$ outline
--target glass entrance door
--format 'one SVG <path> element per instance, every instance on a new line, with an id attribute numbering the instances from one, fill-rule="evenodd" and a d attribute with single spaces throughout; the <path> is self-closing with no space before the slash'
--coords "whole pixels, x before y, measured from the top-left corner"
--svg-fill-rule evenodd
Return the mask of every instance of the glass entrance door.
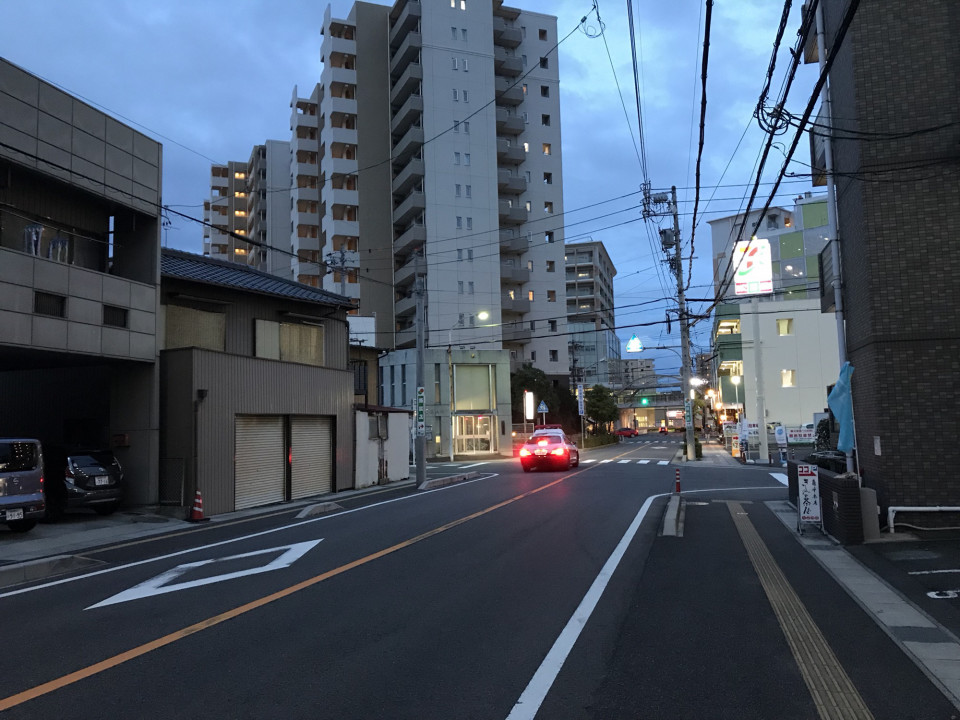
<path id="1" fill-rule="evenodd" d="M 492 432 L 494 425 L 492 415 L 474 416 L 456 415 L 455 451 L 456 455 L 485 454 L 493 452 L 493 441 Z"/>

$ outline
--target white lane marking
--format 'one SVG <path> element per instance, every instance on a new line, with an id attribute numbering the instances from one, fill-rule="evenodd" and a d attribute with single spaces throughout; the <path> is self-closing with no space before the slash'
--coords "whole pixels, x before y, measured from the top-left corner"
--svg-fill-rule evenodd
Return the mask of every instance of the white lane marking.
<path id="1" fill-rule="evenodd" d="M 320 539 L 219 558 L 205 560 L 180 565 L 122 592 L 86 608 L 88 610 L 152 596 L 201 586 L 236 578 L 263 573 L 288 567 L 323 540 Z M 179 583 L 172 581 L 194 569 L 211 564 L 275 553 L 282 550 L 286 551 L 265 565 Z"/>
<path id="2" fill-rule="evenodd" d="M 788 478 L 787 474 L 781 473 L 770 472 L 769 474 L 775 479 L 783 485 L 788 485 Z"/>
<path id="3" fill-rule="evenodd" d="M 481 466 L 482 465 L 489 464 L 487 463 L 489 462 L 485 461 L 484 462 L 480 462 L 469 465 L 462 466 L 462 469 L 464 469 Z"/>
<path id="4" fill-rule="evenodd" d="M 599 461 L 601 463 L 608 463 L 612 462 L 612 459 L 604 459 Z"/>
<path id="5" fill-rule="evenodd" d="M 565 661 L 596 606 L 604 590 L 631 542 L 654 499 L 666 495 L 661 494 L 648 497 L 569 620 L 508 716 L 506 720 L 533 720 Z"/>
<path id="6" fill-rule="evenodd" d="M 632 462 L 632 460 L 626 459 L 622 460 L 620 460 L 619 459 L 618 464 L 624 464 Z"/>
<path id="7" fill-rule="evenodd" d="M 666 446 L 658 445 L 656 446 L 654 446 L 650 449 L 667 449 L 667 447 Z"/>
<path id="8" fill-rule="evenodd" d="M 647 464 L 651 461 L 648 459 L 643 459 L 638 461 L 638 464 Z"/>
<path id="9" fill-rule="evenodd" d="M 960 573 L 960 569 L 943 569 L 941 570 L 917 571 L 910 572 L 907 574 L 914 575 L 938 574 L 951 573 Z"/>
<path id="10" fill-rule="evenodd" d="M 668 465 L 669 463 L 670 462 L 666 460 L 665 460 L 658 461 L 657 465 Z"/>
<path id="11" fill-rule="evenodd" d="M 111 567 L 84 574 L 61 579 L 0 594 L 0 599 L 89 578 L 184 555 L 276 533 L 313 523 L 327 520 L 393 503 L 426 496 L 432 493 L 451 490 L 498 476 L 500 473 L 491 473 L 481 477 L 425 491 L 421 491 L 416 494 L 379 502 L 361 507 L 321 516 L 239 537 L 216 542 L 126 564 Z"/>
<path id="12" fill-rule="evenodd" d="M 597 462 L 597 459 L 593 458 L 595 459 L 590 459 L 580 461 L 584 464 L 587 464 Z"/>

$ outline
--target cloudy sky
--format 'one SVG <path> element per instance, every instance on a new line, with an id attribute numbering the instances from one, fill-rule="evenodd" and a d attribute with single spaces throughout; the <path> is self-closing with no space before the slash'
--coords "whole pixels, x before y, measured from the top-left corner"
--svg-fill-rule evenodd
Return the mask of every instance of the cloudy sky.
<path id="1" fill-rule="evenodd" d="M 317 0 L 157 0 L 35 0 L 0 3 L 0 55 L 164 143 L 164 203 L 201 219 L 211 163 L 247 159 L 252 146 L 267 139 L 289 140 L 289 104 L 294 84 L 306 95 L 320 77 L 320 32 L 325 3 Z M 658 324 L 676 292 L 637 208 L 642 173 L 636 149 L 638 129 L 626 4 L 601 1 L 597 10 L 588 0 L 527 0 L 510 4 L 557 16 L 561 39 L 587 19 L 559 48 L 566 238 L 603 240 L 618 271 L 615 287 L 618 333 L 624 342 L 635 332 L 646 346 L 679 346 L 678 327 Z M 699 210 L 706 220 L 735 213 L 745 205 L 764 135 L 752 118 L 765 75 L 783 6 L 770 0 L 716 0 L 713 7 L 707 90 L 708 100 Z M 671 2 L 634 2 L 647 168 L 654 189 L 679 188 L 682 237 L 688 257 L 700 109 L 700 69 L 705 8 L 703 1 L 675 0 Z M 690 298 L 708 298 L 712 291 L 709 225 L 697 222 Z M 196 252 L 202 251 L 202 227 L 174 216 L 163 238 L 168 246 Z M 802 113 L 816 78 L 815 67 L 801 67 L 787 108 Z M 787 206 L 810 185 L 802 178 L 785 183 L 776 201 Z M 795 3 L 782 46 L 793 45 L 800 24 L 799 3 Z M 776 95 L 790 56 L 781 48 L 773 86 Z M 672 353 L 655 353 L 660 372 L 669 372 L 678 365 Z M 773 151 L 764 180 L 773 180 L 783 161 L 783 152 Z M 698 324 L 693 335 L 698 350 L 709 346 L 707 322 Z M 347 17 L 350 2 L 334 0 L 333 16 Z M 796 159 L 809 162 L 803 140 Z M 760 205 L 772 186 L 761 185 Z M 783 148 L 793 138 L 789 134 L 778 139 Z"/>

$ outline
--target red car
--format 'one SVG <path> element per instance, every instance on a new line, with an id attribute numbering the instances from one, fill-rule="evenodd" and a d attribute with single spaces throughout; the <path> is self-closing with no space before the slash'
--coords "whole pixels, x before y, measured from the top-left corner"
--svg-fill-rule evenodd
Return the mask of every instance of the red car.
<path id="1" fill-rule="evenodd" d="M 614 434 L 621 437 L 639 437 L 639 431 L 633 428 L 619 428 L 613 432 Z"/>
<path id="2" fill-rule="evenodd" d="M 560 429 L 536 430 L 519 451 L 521 466 L 525 472 L 529 472 L 535 468 L 545 467 L 559 469 L 568 469 L 579 465 L 579 453 L 576 445 Z"/>

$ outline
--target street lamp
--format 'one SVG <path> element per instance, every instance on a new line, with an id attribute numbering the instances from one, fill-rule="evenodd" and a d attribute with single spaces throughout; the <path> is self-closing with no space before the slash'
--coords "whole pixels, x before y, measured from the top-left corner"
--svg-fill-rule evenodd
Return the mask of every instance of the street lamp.
<path id="1" fill-rule="evenodd" d="M 449 457 L 450 461 L 454 462 L 454 440 L 456 424 L 455 404 L 455 390 L 452 357 L 452 331 L 460 327 L 465 327 L 462 318 L 448 329 L 448 348 L 447 346 L 450 418 Z M 482 310 L 476 314 L 476 318 L 482 321 L 486 321 L 489 317 L 489 312 Z"/>
<path id="2" fill-rule="evenodd" d="M 737 420 L 739 420 L 740 414 L 739 390 L 739 386 L 741 381 L 741 377 L 736 375 L 731 377 L 731 382 L 734 384 L 736 393 L 737 415 Z"/>

